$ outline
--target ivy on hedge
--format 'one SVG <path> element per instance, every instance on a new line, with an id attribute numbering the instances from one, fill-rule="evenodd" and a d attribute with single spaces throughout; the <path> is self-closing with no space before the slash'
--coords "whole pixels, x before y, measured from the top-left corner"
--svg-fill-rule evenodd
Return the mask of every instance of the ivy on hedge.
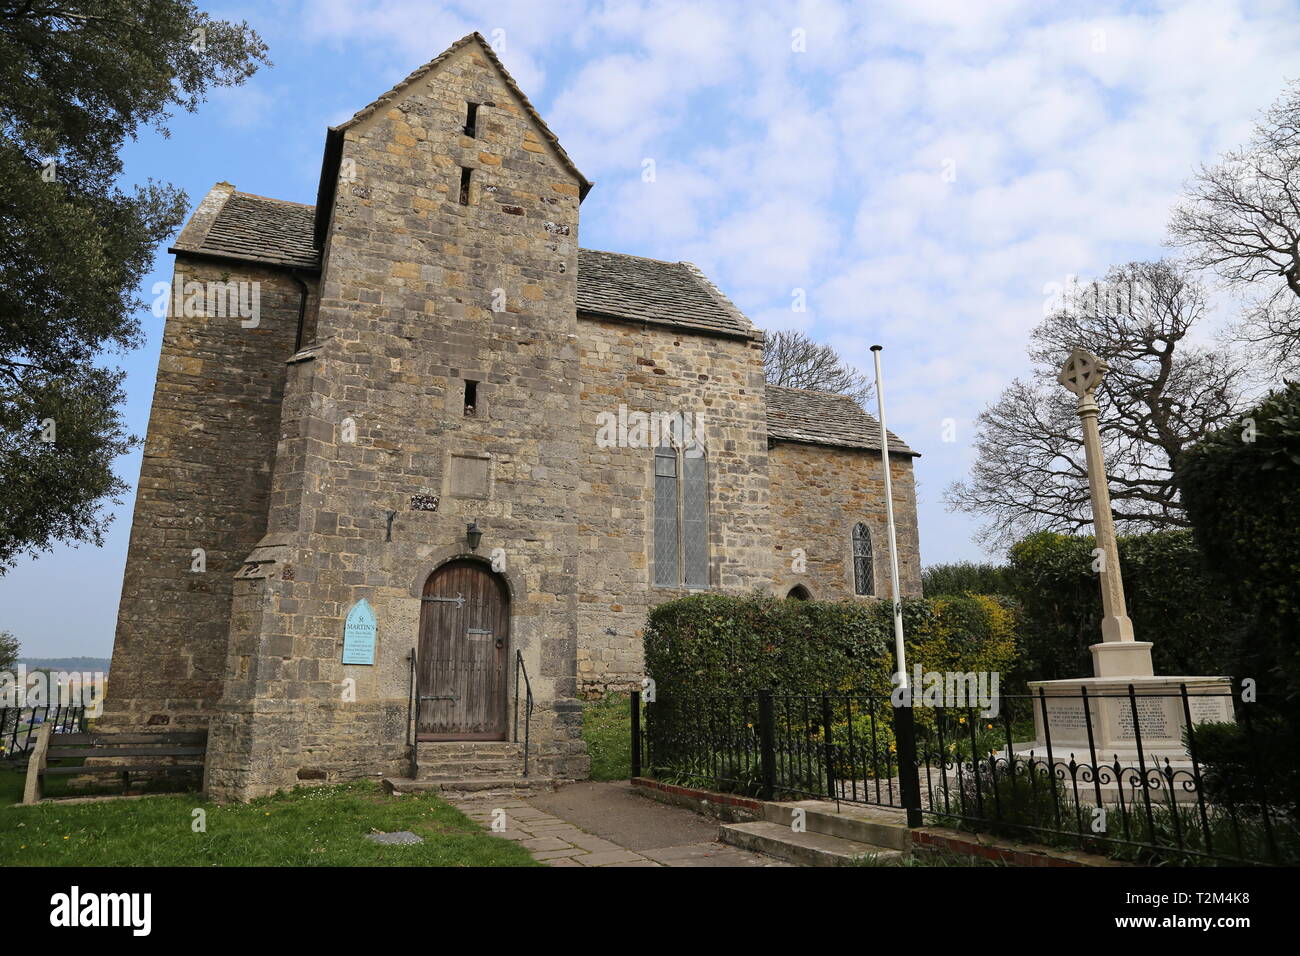
<path id="1" fill-rule="evenodd" d="M 783 600 L 759 593 L 737 594 L 700 594 L 659 605 L 650 612 L 644 643 L 647 673 L 655 682 L 657 695 L 677 694 L 681 696 L 749 694 L 764 688 L 793 692 L 856 691 L 889 695 L 894 668 L 892 607 L 888 601 L 832 602 Z M 908 599 L 903 602 L 905 641 L 909 670 L 918 663 L 926 671 L 1008 671 L 1015 652 L 1015 611 L 1012 603 L 993 595 L 965 595 L 932 599 Z"/>

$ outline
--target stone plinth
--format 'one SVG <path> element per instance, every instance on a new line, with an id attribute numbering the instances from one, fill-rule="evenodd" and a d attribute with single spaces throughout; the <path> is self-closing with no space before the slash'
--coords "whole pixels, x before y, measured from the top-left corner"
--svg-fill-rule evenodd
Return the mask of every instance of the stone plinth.
<path id="1" fill-rule="evenodd" d="M 1045 696 L 1048 727 L 1044 728 L 1043 705 L 1034 700 L 1035 743 L 1015 747 L 1017 756 L 1027 756 L 1031 749 L 1036 758 L 1047 759 L 1048 750 L 1046 730 L 1050 730 L 1052 759 L 1091 762 L 1091 754 L 1095 752 L 1097 764 L 1113 764 L 1117 758 L 1124 767 L 1138 767 L 1138 742 L 1134 724 L 1134 707 L 1141 736 L 1142 756 L 1148 769 L 1169 760 L 1173 767 L 1191 764 L 1181 738 L 1187 722 L 1179 685 L 1187 686 L 1187 706 L 1193 726 L 1208 722 L 1233 722 L 1232 687 L 1227 677 L 1187 676 L 1101 677 L 1035 682 L 1028 685 L 1036 699 L 1040 688 Z M 1087 690 L 1087 718 L 1082 691 Z M 1134 690 L 1133 700 L 1127 695 L 1130 685 Z M 1089 721 L 1092 729 L 1092 746 L 1089 741 Z"/>

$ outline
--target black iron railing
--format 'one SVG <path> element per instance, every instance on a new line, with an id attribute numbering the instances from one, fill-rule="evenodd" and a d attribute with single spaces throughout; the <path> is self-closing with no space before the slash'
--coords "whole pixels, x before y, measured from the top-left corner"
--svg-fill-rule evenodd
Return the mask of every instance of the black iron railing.
<path id="1" fill-rule="evenodd" d="M 767 691 L 736 695 L 673 696 L 660 688 L 653 704 L 633 694 L 633 769 L 666 781 L 768 799 L 813 798 L 892 807 L 906 811 L 909 826 L 925 822 L 1078 848 L 1142 862 L 1284 863 L 1300 860 L 1300 813 L 1279 759 L 1264 759 L 1249 705 L 1238 703 L 1228 692 L 1190 692 L 1184 685 L 1174 692 L 1062 695 L 1000 695 L 987 707 L 967 706 L 895 706 L 891 698 L 879 694 L 831 692 L 808 694 Z M 1122 729 L 1121 752 L 1103 753 L 1098 745 L 1103 719 Z M 1050 738 L 1049 709 L 1072 733 L 1070 746 Z M 1035 710 L 1045 733 L 1036 743 Z"/>
<path id="2" fill-rule="evenodd" d="M 81 706 L 0 707 L 0 759 L 13 760 L 24 759 L 35 743 L 36 735 L 41 725 L 48 723 L 52 726 L 52 733 L 78 733 L 87 731 L 85 707 Z"/>
<path id="3" fill-rule="evenodd" d="M 1138 693 L 1132 685 L 1122 693 L 1062 695 L 1002 695 L 993 718 L 971 708 L 917 708 L 918 721 L 926 724 L 917 762 L 926 815 L 935 822 L 1090 850 L 1137 861 L 1280 863 L 1300 861 L 1300 836 L 1294 800 L 1282 783 L 1285 769 L 1260 757 L 1251 706 L 1237 702 L 1231 693 L 1180 690 L 1166 693 Z M 1071 710 L 1072 742 L 1053 741 L 1049 710 L 1065 707 Z M 1098 742 L 1103 720 L 1122 726 L 1125 745 L 1120 753 L 1102 750 Z M 1193 714 L 1217 703 L 1223 719 L 1202 721 Z M 1170 733 L 1181 738 L 1183 745 L 1169 748 Z M 1034 717 L 1044 732 L 1037 740 Z M 1207 761 L 1206 744 L 1216 742 Z"/>
<path id="4" fill-rule="evenodd" d="M 534 706 L 534 698 L 521 651 L 516 650 L 516 659 L 514 698 L 514 725 L 513 738 L 515 743 L 519 743 L 519 714 L 521 679 L 524 692 L 524 705 L 525 709 L 524 722 L 523 775 L 529 776 L 530 736 L 531 718 Z"/>

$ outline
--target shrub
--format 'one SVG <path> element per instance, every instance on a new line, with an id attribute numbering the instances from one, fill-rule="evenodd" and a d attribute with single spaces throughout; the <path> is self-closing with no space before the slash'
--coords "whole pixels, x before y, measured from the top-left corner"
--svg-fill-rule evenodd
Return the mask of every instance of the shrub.
<path id="1" fill-rule="evenodd" d="M 1008 567 L 986 563 L 967 562 L 933 565 L 924 569 L 921 576 L 923 595 L 927 598 L 941 596 L 971 594 L 1006 595 L 1012 593 Z"/>
<path id="2" fill-rule="evenodd" d="M 856 602 L 786 601 L 757 593 L 747 595 L 701 594 L 662 604 L 651 611 L 645 637 L 646 668 L 661 696 L 671 693 L 689 697 L 700 695 L 751 694 L 762 688 L 803 693 L 858 691 L 889 695 L 894 667 L 892 609 L 888 601 Z M 924 670 L 1007 671 L 1015 651 L 1016 610 L 1008 601 L 987 594 L 903 601 L 904 629 L 909 668 L 919 664 Z"/>
<path id="3" fill-rule="evenodd" d="M 1288 699 L 1292 718 L 1300 708 L 1300 383 L 1290 383 L 1272 394 L 1233 425 L 1209 435 L 1181 456 L 1176 472 L 1181 494 L 1194 527 L 1197 541 L 1211 560 L 1214 585 L 1227 593 L 1241 621 L 1233 648 L 1240 674 L 1258 677 L 1268 674 L 1275 678 L 1270 694 L 1261 694 L 1261 701 Z"/>
<path id="4" fill-rule="evenodd" d="M 1138 640 L 1153 641 L 1153 660 L 1157 674 L 1222 674 L 1228 670 L 1233 614 L 1220 588 L 1213 583 L 1203 555 L 1189 531 L 1171 531 L 1120 537 L 1118 543 L 1127 606 Z M 1021 609 L 1017 666 L 1012 682 L 1080 677 L 1092 673 L 1089 646 L 1100 641 L 1101 600 L 1097 576 L 1092 569 L 1095 538 L 1040 531 L 1015 544 L 1010 551 L 1012 592 Z"/>

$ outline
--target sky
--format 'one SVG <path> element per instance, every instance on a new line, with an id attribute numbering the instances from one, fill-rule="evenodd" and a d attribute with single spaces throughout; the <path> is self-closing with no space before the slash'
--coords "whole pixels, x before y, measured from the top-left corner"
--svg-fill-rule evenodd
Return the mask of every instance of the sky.
<path id="1" fill-rule="evenodd" d="M 125 151 L 127 182 L 161 179 L 183 187 L 194 204 L 219 180 L 245 192 L 314 203 L 326 126 L 341 122 L 469 31 L 482 32 L 594 187 L 581 206 L 582 246 L 697 263 L 761 329 L 800 329 L 869 372 L 871 344 L 883 344 L 889 426 L 924 455 L 916 462 L 922 562 L 995 559 L 971 541 L 977 521 L 945 510 L 942 490 L 970 467 L 974 417 L 1027 368 L 1027 335 L 1067 277 L 1101 275 L 1110 264 L 1170 254 L 1163 244 L 1169 211 L 1195 167 L 1244 142 L 1256 117 L 1300 71 L 1300 1 L 1061 3 L 1013 0 L 806 0 L 802 2 L 598 2 L 354 0 L 201 5 L 219 19 L 247 20 L 268 43 L 273 64 L 241 87 L 214 91 L 198 112 L 173 118 L 168 139 L 146 129 Z M 133 502 L 128 494 L 102 547 L 59 548 L 0 577 L 0 629 L 15 632 L 29 657 L 110 654 Z M 127 426 L 145 435 L 163 322 L 145 313 L 146 345 L 114 360 L 127 371 Z M 171 258 L 162 246 L 143 289 L 170 278 Z M 141 464 L 138 450 L 117 465 L 133 492 Z"/>

